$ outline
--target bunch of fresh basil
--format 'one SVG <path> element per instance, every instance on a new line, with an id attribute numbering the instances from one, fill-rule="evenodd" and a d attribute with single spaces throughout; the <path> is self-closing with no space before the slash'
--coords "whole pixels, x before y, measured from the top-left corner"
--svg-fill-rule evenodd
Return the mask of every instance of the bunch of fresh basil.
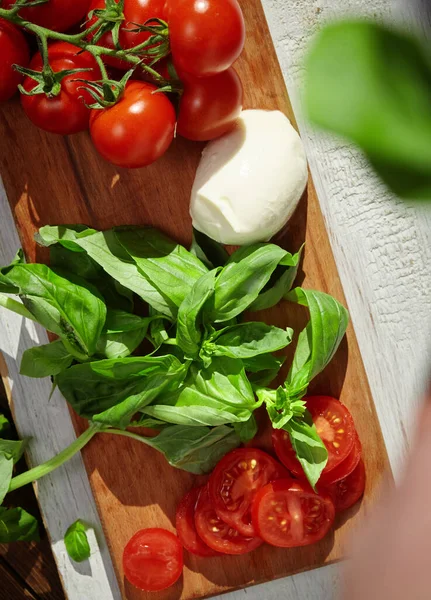
<path id="1" fill-rule="evenodd" d="M 101 232 L 82 226 L 43 227 L 37 236 L 38 242 L 50 248 L 50 266 L 24 263 L 22 254 L 0 272 L 0 304 L 34 319 L 58 337 L 54 342 L 25 351 L 20 372 L 29 377 L 50 377 L 76 412 L 89 420 L 94 431 L 131 436 L 162 452 L 172 465 L 194 473 L 208 473 L 225 453 L 256 434 L 255 410 L 264 404 L 274 426 L 286 429 L 310 483 L 314 486 L 327 460 L 327 453 L 301 400 L 312 378 L 329 363 L 344 334 L 348 320 L 347 310 L 325 293 L 297 288 L 291 292 L 302 250 L 293 255 L 274 244 L 263 243 L 241 248 L 229 256 L 222 247 L 201 235 L 195 237 L 191 252 L 152 228 L 123 227 Z M 284 360 L 277 353 L 292 342 L 293 330 L 241 319 L 245 310 L 261 310 L 276 304 L 283 298 L 309 307 L 310 321 L 299 337 L 294 359 L 285 384 L 276 391 L 267 387 L 277 374 Z M 143 437 L 129 430 L 140 425 L 161 431 L 156 437 Z M 11 480 L 1 477 L 5 494 Z M 3 462 L 11 477 L 12 461 Z M 19 296 L 20 303 L 9 295 Z"/>

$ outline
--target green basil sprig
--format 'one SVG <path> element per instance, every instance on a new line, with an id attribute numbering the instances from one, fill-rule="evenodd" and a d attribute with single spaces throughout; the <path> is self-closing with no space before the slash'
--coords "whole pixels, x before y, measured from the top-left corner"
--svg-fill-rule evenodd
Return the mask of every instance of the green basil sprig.
<path id="1" fill-rule="evenodd" d="M 69 556 L 76 562 L 82 562 L 90 557 L 90 547 L 86 532 L 87 528 L 85 524 L 82 520 L 79 519 L 67 528 L 64 538 L 65 546 Z"/>

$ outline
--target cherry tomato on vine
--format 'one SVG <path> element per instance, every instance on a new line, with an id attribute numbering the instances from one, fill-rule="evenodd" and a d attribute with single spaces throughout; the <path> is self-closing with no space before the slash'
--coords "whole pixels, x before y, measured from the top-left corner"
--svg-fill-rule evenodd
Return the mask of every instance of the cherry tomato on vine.
<path id="1" fill-rule="evenodd" d="M 36 24 L 55 31 L 64 32 L 81 21 L 87 15 L 89 8 L 90 0 L 48 0 L 47 2 L 36 6 L 21 9 L 18 14 L 24 19 Z M 14 5 L 15 1 L 10 1 L 5 3 L 10 7 Z"/>
<path id="2" fill-rule="evenodd" d="M 164 590 L 174 584 L 181 575 L 183 567 L 183 552 L 181 544 L 177 536 L 166 530 L 159 528 L 151 528 L 138 531 L 129 541 L 125 547 L 123 554 L 123 565 L 124 573 L 129 582 L 139 589 L 152 592 Z"/>
<path id="3" fill-rule="evenodd" d="M 287 470 L 267 453 L 255 448 L 241 448 L 230 452 L 222 458 L 213 471 L 208 484 L 208 489 L 213 506 L 219 518 L 229 525 L 237 530 L 244 536 L 253 537 L 257 535 L 251 519 L 251 506 L 256 493 L 269 482 L 276 479 L 289 477 Z"/>
<path id="4" fill-rule="evenodd" d="M 66 42 L 54 42 L 48 49 L 49 62 L 54 73 L 71 69 L 92 69 L 88 71 L 76 72 L 61 79 L 61 90 L 58 95 L 50 97 L 43 93 L 30 96 L 21 94 L 21 101 L 24 111 L 33 123 L 40 128 L 52 133 L 67 135 L 82 131 L 88 128 L 91 110 L 87 108 L 85 104 L 90 104 L 93 100 L 88 92 L 83 89 L 84 83 L 75 80 L 79 78 L 94 81 L 100 79 L 100 71 L 92 55 Z M 41 56 L 38 52 L 32 59 L 29 66 L 33 70 L 42 72 L 43 64 Z M 31 91 L 38 84 L 32 79 L 26 76 L 23 86 L 26 91 Z"/>
<path id="5" fill-rule="evenodd" d="M 330 485 L 326 489 L 333 499 L 337 511 L 341 511 L 346 510 L 352 506 L 361 498 L 364 493 L 366 480 L 365 469 L 363 460 L 360 461 L 354 470 L 346 477 Z"/>
<path id="6" fill-rule="evenodd" d="M 214 75 L 223 71 L 230 67 L 238 57 L 243 49 L 245 38 L 245 27 L 243 15 L 237 0 L 175 0 L 175 5 L 167 8 L 171 47 L 174 63 L 180 70 L 196 77 L 202 77 Z"/>
<path id="7" fill-rule="evenodd" d="M 275 546 L 288 548 L 312 544 L 320 540 L 327 534 L 333 523 L 335 515 L 335 508 L 330 496 L 326 494 L 315 494 L 307 483 L 290 479 L 281 479 L 268 484 L 259 491 L 255 497 L 252 509 L 253 524 L 261 538 L 268 543 Z"/>
<path id="8" fill-rule="evenodd" d="M 184 91 L 180 99 L 177 130 L 179 134 L 188 139 L 196 141 L 207 141 L 220 136 L 233 128 L 242 108 L 243 92 L 240 78 L 232 67 L 225 71 L 211 77 L 203 78 L 195 78 L 183 77 Z"/>
<path id="9" fill-rule="evenodd" d="M 136 24 L 145 24 L 149 19 L 156 18 L 162 19 L 164 15 L 164 0 L 125 0 L 123 12 L 124 16 L 124 21 L 120 29 L 119 37 L 119 41 L 121 48 L 128 49 L 144 42 L 151 36 L 151 32 L 133 32 L 128 30 L 136 28 Z M 103 59 L 106 64 L 113 67 L 124 70 L 128 70 L 131 65 L 126 61 L 114 57 L 104 56 Z M 112 32 L 107 32 L 98 40 L 98 45 L 112 49 L 115 47 L 112 36 Z M 105 8 L 105 0 L 91 0 L 90 10 L 101 9 Z M 98 18 L 94 16 L 86 25 L 88 29 Z"/>
<path id="10" fill-rule="evenodd" d="M 176 527 L 178 536 L 184 548 L 193 554 L 203 557 L 217 556 L 218 553 L 205 544 L 196 531 L 195 520 L 195 509 L 196 503 L 202 488 L 198 487 L 191 490 L 185 495 L 178 506 L 176 514 Z"/>
<path id="11" fill-rule="evenodd" d="M 12 65 L 17 64 L 21 66 L 27 66 L 30 57 L 27 42 L 20 30 L 11 23 L 3 19 L 0 19 L 0 101 L 5 101 L 12 97 L 16 91 L 18 85 L 22 80 L 22 75 L 13 69 Z"/>
<path id="12" fill-rule="evenodd" d="M 328 461 L 323 473 L 327 473 L 336 467 L 346 458 L 353 448 L 356 436 L 355 426 L 351 415 L 346 406 L 336 399 L 328 396 L 312 396 L 305 398 L 307 408 L 310 412 L 318 433 L 325 444 L 328 452 Z M 273 429 L 273 441 L 275 452 L 282 463 L 295 475 L 299 477 L 305 477 L 301 466 L 292 447 L 289 436 L 283 429 Z"/>
<path id="13" fill-rule="evenodd" d="M 227 524 L 218 517 L 216 513 L 208 492 L 208 488 L 204 487 L 199 495 L 195 510 L 195 523 L 197 532 L 200 537 L 209 547 L 218 552 L 225 554 L 239 555 L 247 553 L 257 548 L 262 544 L 262 539 L 255 537 L 246 537 L 240 534 L 238 530 Z"/>
<path id="14" fill-rule="evenodd" d="M 120 167 L 137 168 L 149 165 L 165 153 L 172 141 L 174 136 L 176 117 L 174 107 L 164 93 L 154 93 L 158 88 L 151 84 L 138 81 L 131 81 L 126 85 L 124 93 L 118 102 L 110 108 L 92 111 L 90 121 L 90 133 L 94 144 L 99 153 L 108 161 Z"/>

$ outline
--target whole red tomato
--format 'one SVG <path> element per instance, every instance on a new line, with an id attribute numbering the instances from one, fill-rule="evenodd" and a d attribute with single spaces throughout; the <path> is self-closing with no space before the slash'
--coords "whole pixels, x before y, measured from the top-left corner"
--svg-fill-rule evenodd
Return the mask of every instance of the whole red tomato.
<path id="1" fill-rule="evenodd" d="M 119 37 L 120 46 L 124 49 L 128 49 L 144 42 L 152 35 L 148 32 L 132 32 L 126 30 L 136 28 L 136 23 L 143 24 L 152 18 L 163 18 L 164 10 L 164 0 L 125 0 L 123 12 L 125 19 L 121 27 Z M 114 57 L 105 56 L 103 58 L 105 63 L 116 68 L 126 70 L 130 68 L 130 64 Z M 99 45 L 109 48 L 114 48 L 114 44 L 111 32 L 107 32 L 102 36 L 98 42 Z M 101 9 L 105 8 L 105 0 L 91 0 L 90 10 Z M 93 16 L 86 26 L 89 27 L 96 21 L 97 17 Z"/>
<path id="2" fill-rule="evenodd" d="M 120 167 L 137 168 L 149 165 L 165 153 L 172 141 L 174 136 L 176 116 L 174 108 L 170 101 L 163 93 L 156 93 L 157 87 L 149 83 L 138 81 L 131 81 L 126 86 L 123 96 L 114 106 L 103 110 L 93 110 L 90 119 L 90 133 L 94 144 L 99 153 L 108 161 Z"/>
<path id="3" fill-rule="evenodd" d="M 94 81 L 100 79 L 100 71 L 92 55 L 66 42 L 56 42 L 49 47 L 48 52 L 50 65 L 55 73 L 64 70 L 84 68 L 88 68 L 93 70 L 74 73 L 65 77 L 61 81 L 61 90 L 58 95 L 50 97 L 45 94 L 39 94 L 30 96 L 22 95 L 21 100 L 24 111 L 33 123 L 40 128 L 50 132 L 65 135 L 73 134 L 88 128 L 90 111 L 85 104 L 90 104 L 92 100 L 90 94 L 83 89 L 83 83 L 75 80 L 79 78 Z M 37 71 L 42 71 L 43 63 L 41 55 L 37 53 L 30 62 L 30 68 Z M 30 91 L 38 84 L 32 79 L 26 76 L 23 86 L 26 91 Z"/>
<path id="4" fill-rule="evenodd" d="M 243 96 L 241 80 L 233 68 L 229 69 L 212 77 L 204 78 L 183 78 L 184 90 L 180 102 L 177 130 L 180 135 L 191 140 L 200 141 L 206 141 L 218 137 L 232 129 L 241 112 Z"/>
<path id="5" fill-rule="evenodd" d="M 0 101 L 8 100 L 16 92 L 17 86 L 22 80 L 22 76 L 12 68 L 12 65 L 17 64 L 21 66 L 27 66 L 30 57 L 27 42 L 23 35 L 14 25 L 3 19 L 0 19 Z"/>
<path id="6" fill-rule="evenodd" d="M 20 9 L 19 16 L 36 24 L 59 32 L 64 32 L 81 21 L 87 15 L 89 8 L 90 0 L 49 0 L 45 3 L 37 6 Z M 3 3 L 9 7 L 13 6 L 15 2 L 10 0 Z"/>
<path id="7" fill-rule="evenodd" d="M 243 49 L 245 37 L 245 26 L 242 12 L 237 0 L 175 0 L 171 0 L 166 7 L 168 18 L 171 46 L 174 63 L 179 69 L 196 77 L 210 76 L 223 71 L 230 67 L 238 57 Z"/>

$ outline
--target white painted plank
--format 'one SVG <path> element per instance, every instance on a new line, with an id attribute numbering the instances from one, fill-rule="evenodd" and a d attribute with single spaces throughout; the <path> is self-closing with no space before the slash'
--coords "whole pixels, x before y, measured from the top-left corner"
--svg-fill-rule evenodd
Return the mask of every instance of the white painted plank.
<path id="1" fill-rule="evenodd" d="M 120 593 L 83 462 L 79 454 L 57 470 L 39 481 L 36 490 L 42 514 L 50 536 L 53 551 L 66 592 L 70 600 L 120 600 Z M 20 437 L 31 437 L 27 458 L 30 466 L 41 464 L 69 445 L 76 439 L 66 402 L 56 391 L 49 401 L 51 386 L 49 379 L 32 379 L 18 375 L 23 352 L 34 345 L 48 343 L 47 333 L 41 327 L 0 307 L 0 350 L 5 360 L 8 372 L 5 383 L 11 391 L 15 423 Z M 88 562 L 78 564 L 70 560 L 65 549 L 63 537 L 68 526 L 79 518 L 92 526 L 88 533 L 92 553 Z M 20 246 L 17 234 L 2 184 L 0 190 L 0 265 L 8 264 Z"/>

